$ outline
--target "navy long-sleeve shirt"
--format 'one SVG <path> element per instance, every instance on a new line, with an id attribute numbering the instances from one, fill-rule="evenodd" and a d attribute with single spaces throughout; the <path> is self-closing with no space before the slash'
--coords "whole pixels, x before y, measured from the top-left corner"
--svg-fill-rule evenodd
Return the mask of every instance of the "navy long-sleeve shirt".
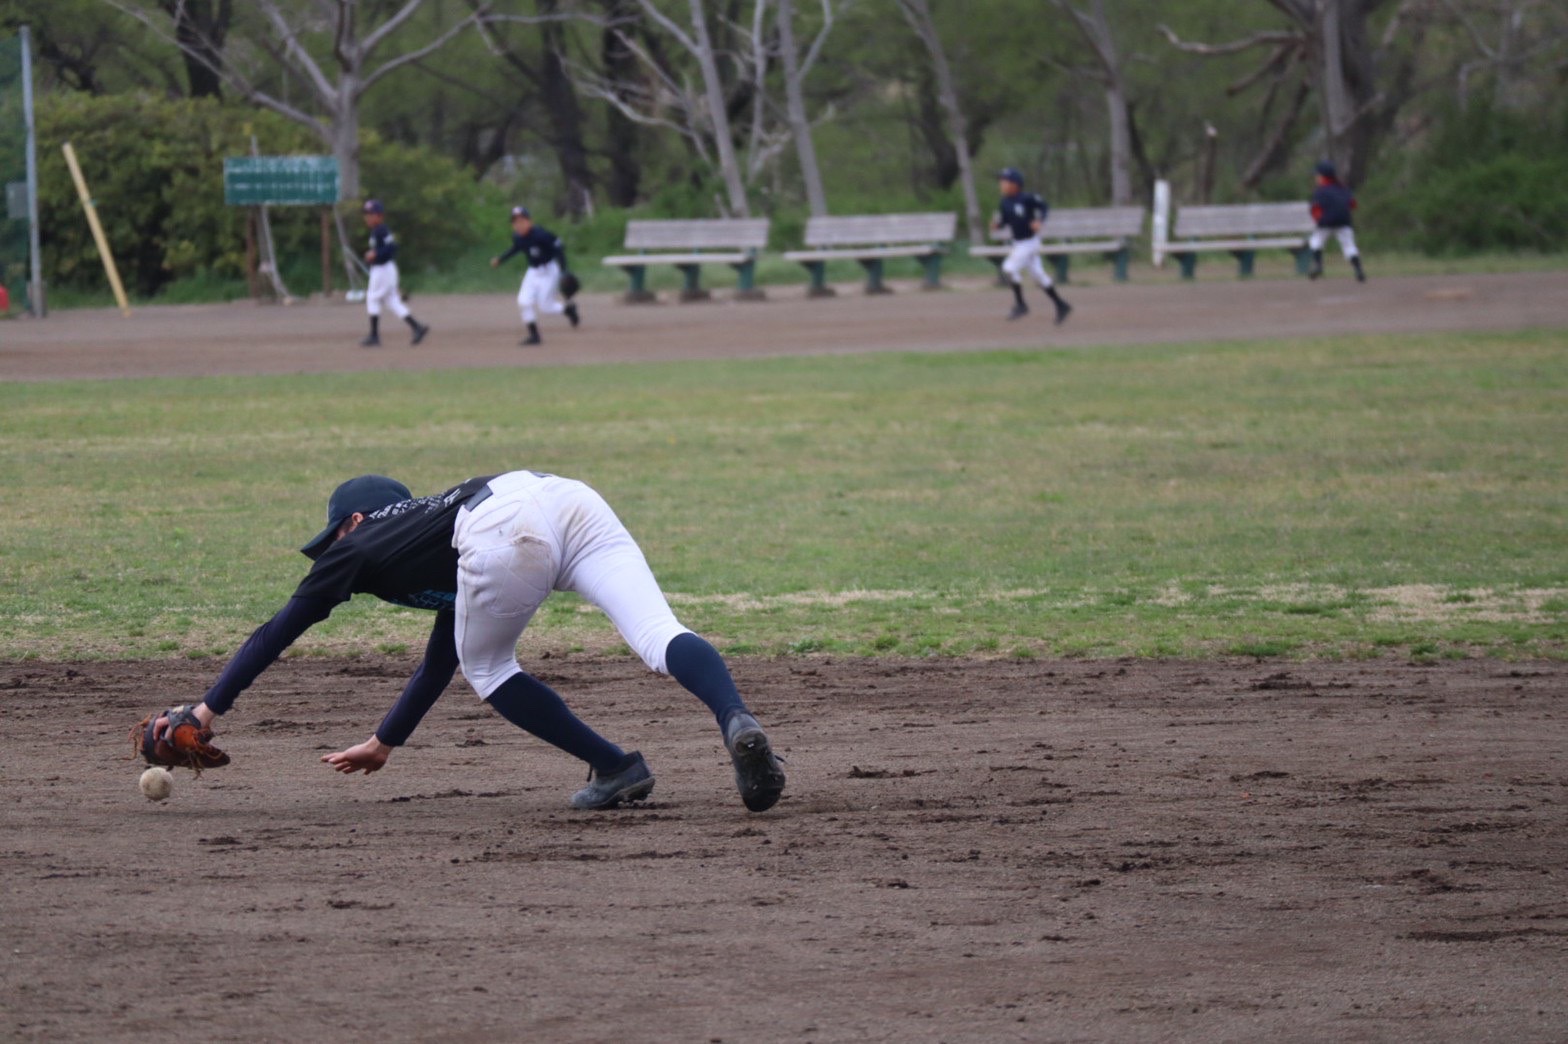
<path id="1" fill-rule="evenodd" d="M 370 265 L 379 265 L 394 261 L 397 255 L 398 247 L 395 237 L 388 226 L 384 223 L 374 227 L 370 234 L 370 248 L 375 253 Z"/>
<path id="2" fill-rule="evenodd" d="M 558 261 L 563 269 L 567 267 L 564 243 L 558 236 L 539 225 L 533 225 L 527 234 L 513 234 L 511 248 L 497 258 L 501 264 L 518 254 L 524 254 L 530 267 L 543 267 L 554 261 Z"/>
<path id="3" fill-rule="evenodd" d="M 370 513 L 359 527 L 323 550 L 284 607 L 245 641 L 203 699 L 216 714 L 227 713 L 239 695 L 310 627 L 326 619 L 336 607 L 358 593 L 369 593 L 394 604 L 437 611 L 423 660 L 376 732 L 379 740 L 394 747 L 403 744 L 452 679 L 459 664 L 455 640 L 455 597 L 457 585 L 457 554 L 451 543 L 458 509 L 484 487 L 491 475 L 468 480 L 440 494 L 399 502 Z"/>

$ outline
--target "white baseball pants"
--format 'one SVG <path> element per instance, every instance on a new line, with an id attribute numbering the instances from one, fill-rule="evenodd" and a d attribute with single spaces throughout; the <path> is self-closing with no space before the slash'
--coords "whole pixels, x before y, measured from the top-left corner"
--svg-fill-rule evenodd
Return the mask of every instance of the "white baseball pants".
<path id="1" fill-rule="evenodd" d="M 1337 238 L 1345 258 L 1349 260 L 1359 256 L 1359 252 L 1355 240 L 1354 230 L 1350 225 L 1336 228 L 1319 227 L 1314 229 L 1309 240 L 1309 247 L 1313 252 L 1321 251 L 1331 235 Z"/>
<path id="2" fill-rule="evenodd" d="M 1053 284 L 1042 263 L 1040 252 L 1040 239 L 1037 235 L 1026 240 L 1015 241 L 1009 253 L 1002 264 L 1002 270 L 1015 285 L 1021 284 L 1023 272 L 1028 271 L 1042 289 L 1049 289 Z"/>
<path id="3" fill-rule="evenodd" d="M 666 673 L 665 652 L 672 639 L 688 630 L 675 617 L 637 544 L 602 496 L 581 481 L 520 471 L 500 476 L 490 482 L 493 494 L 472 510 L 460 509 L 454 529 L 453 546 L 459 551 L 455 635 L 462 673 L 482 699 L 488 699 L 504 682 L 522 672 L 516 656 L 516 644 L 534 614 L 552 590 L 574 591 L 605 612 L 628 644 L 654 672 Z"/>
<path id="4" fill-rule="evenodd" d="M 399 290 L 399 273 L 395 261 L 370 266 L 366 302 L 367 311 L 370 316 L 380 316 L 384 302 L 399 320 L 407 318 L 410 312 L 403 302 Z"/>
<path id="5" fill-rule="evenodd" d="M 522 320 L 525 324 L 535 323 L 540 310 L 546 314 L 559 315 L 565 311 L 565 303 L 559 298 L 558 291 L 561 272 L 558 262 L 553 261 L 544 266 L 530 267 L 525 275 L 517 298 Z"/>

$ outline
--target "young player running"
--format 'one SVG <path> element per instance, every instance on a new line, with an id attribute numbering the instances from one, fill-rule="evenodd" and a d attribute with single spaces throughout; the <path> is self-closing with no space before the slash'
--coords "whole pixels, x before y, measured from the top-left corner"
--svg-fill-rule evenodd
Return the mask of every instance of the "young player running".
<path id="1" fill-rule="evenodd" d="M 379 321 L 383 306 L 389 307 L 395 315 L 409 325 L 413 333 L 411 344 L 418 345 L 430 331 L 430 327 L 417 321 L 403 302 L 399 284 L 399 273 L 396 259 L 399 245 L 386 222 L 384 206 L 379 200 L 371 199 L 363 204 L 364 221 L 370 230 L 369 248 L 363 255 L 370 269 L 366 302 L 370 327 L 368 336 L 359 343 L 363 347 L 380 347 Z"/>
<path id="2" fill-rule="evenodd" d="M 1353 194 L 1338 178 L 1334 164 L 1324 161 L 1316 165 L 1316 185 L 1309 202 L 1316 226 L 1309 241 L 1313 262 L 1308 278 L 1315 280 L 1323 275 L 1323 249 L 1330 235 L 1338 239 L 1345 258 L 1351 263 L 1358 282 L 1365 282 L 1366 278 L 1353 229 L 1353 213 L 1357 205 Z"/>
<path id="3" fill-rule="evenodd" d="M 580 315 L 576 305 L 568 299 L 563 301 L 561 291 L 563 272 L 575 284 L 575 280 L 566 270 L 564 242 L 557 236 L 541 226 L 535 225 L 527 208 L 518 205 L 511 210 L 512 244 L 508 252 L 491 259 L 491 267 L 497 267 L 517 254 L 525 255 L 528 266 L 517 299 L 522 320 L 529 334 L 520 344 L 526 346 L 542 344 L 537 323 L 538 312 L 555 315 L 564 314 L 574 328 L 580 324 Z"/>
<path id="4" fill-rule="evenodd" d="M 1011 235 L 1013 245 L 1001 269 L 1011 281 L 1015 302 L 1008 318 L 1014 322 L 1029 313 L 1022 288 L 1022 274 L 1026 269 L 1055 306 L 1055 321 L 1059 326 L 1073 309 L 1059 295 L 1043 266 L 1040 255 L 1040 233 L 1050 207 L 1040 195 L 1023 192 L 1023 176 L 1017 169 L 1009 167 L 999 173 L 999 187 L 1002 198 L 992 228 L 999 230 L 1005 227 Z"/>

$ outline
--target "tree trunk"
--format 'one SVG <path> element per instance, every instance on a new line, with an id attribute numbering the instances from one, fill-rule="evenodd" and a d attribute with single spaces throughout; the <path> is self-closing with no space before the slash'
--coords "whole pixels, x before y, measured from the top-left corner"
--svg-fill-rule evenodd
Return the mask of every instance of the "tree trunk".
<path id="1" fill-rule="evenodd" d="M 1112 205 L 1124 206 L 1132 204 L 1131 166 L 1132 154 L 1130 119 L 1125 92 L 1119 79 L 1113 79 L 1106 88 L 1106 100 L 1108 109 L 1110 136 L 1110 168 Z"/>
<path id="2" fill-rule="evenodd" d="M 980 211 L 973 174 L 967 125 L 944 48 L 931 16 L 927 0 L 898 0 L 905 16 L 926 47 L 935 77 L 938 99 L 947 114 L 964 200 L 969 238 L 972 244 L 983 244 L 985 231 L 981 221 Z"/>
<path id="3" fill-rule="evenodd" d="M 1359 185 L 1365 172 L 1373 127 L 1366 110 L 1376 95 L 1372 54 L 1367 41 L 1365 0 L 1322 0 L 1314 29 L 1317 64 L 1316 76 L 1324 135 L 1328 143 L 1328 156 L 1348 184 Z"/>
<path id="4" fill-rule="evenodd" d="M 356 78 L 346 72 L 338 85 L 337 103 L 329 126 L 330 139 L 328 143 L 339 164 L 341 199 L 354 200 L 360 196 L 360 152 L 358 99 Z"/>
<path id="5" fill-rule="evenodd" d="M 582 109 L 562 56 L 565 46 L 564 28 L 560 21 L 545 21 L 540 28 L 543 54 L 541 62 L 541 97 L 550 118 L 552 143 L 566 190 L 566 212 L 575 219 L 586 213 L 593 186 L 593 179 L 584 138 L 584 125 Z M 538 9 L 540 16 L 558 15 L 558 0 L 539 0 Z"/>
<path id="6" fill-rule="evenodd" d="M 610 166 L 607 193 L 610 204 L 619 207 L 632 207 L 639 201 L 641 176 L 640 149 L 640 127 L 613 105 L 606 105 L 606 149 Z M 642 74 L 638 60 L 628 48 L 614 27 L 638 15 L 629 0 L 606 0 L 605 11 L 608 23 L 601 36 L 601 59 L 606 78 L 610 84 L 631 83 Z"/>
<path id="7" fill-rule="evenodd" d="M 957 180 L 960 173 L 956 152 L 948 136 L 948 130 L 929 64 L 921 65 L 916 87 L 916 101 L 915 122 L 916 128 L 931 157 L 930 176 L 931 182 L 938 190 L 947 191 Z"/>
<path id="8" fill-rule="evenodd" d="M 164 0 L 163 6 L 174 18 L 175 39 L 180 48 L 191 97 L 222 97 L 223 46 L 232 17 L 232 0 Z"/>
<path id="9" fill-rule="evenodd" d="M 783 62 L 787 112 L 807 199 L 809 212 L 813 216 L 825 216 L 828 212 L 825 193 L 803 96 L 802 83 L 793 24 L 793 0 L 779 0 L 778 14 L 779 36 Z"/>
<path id="10" fill-rule="evenodd" d="M 733 136 L 721 79 L 703 5 L 703 0 L 688 0 L 694 40 L 697 46 L 696 56 L 704 85 L 704 94 L 731 216 L 750 217 L 750 210 L 734 146 Z"/>

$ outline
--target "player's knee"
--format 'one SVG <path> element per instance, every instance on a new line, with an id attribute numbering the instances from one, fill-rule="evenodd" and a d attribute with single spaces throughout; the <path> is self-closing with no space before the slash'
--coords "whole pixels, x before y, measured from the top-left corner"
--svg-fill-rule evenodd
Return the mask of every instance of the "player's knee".
<path id="1" fill-rule="evenodd" d="M 482 700 L 487 700 L 509 679 L 524 672 L 515 657 L 508 659 L 496 659 L 464 657 L 460 655 L 460 669 L 465 679 Z"/>

